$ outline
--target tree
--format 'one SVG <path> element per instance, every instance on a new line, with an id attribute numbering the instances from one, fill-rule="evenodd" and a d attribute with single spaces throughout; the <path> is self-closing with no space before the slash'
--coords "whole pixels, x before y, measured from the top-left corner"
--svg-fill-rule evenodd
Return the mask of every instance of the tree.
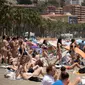
<path id="1" fill-rule="evenodd" d="M 0 3 L 0 27 L 2 31 L 1 30 L 2 33 L 0 34 L 4 33 L 2 34 L 6 33 L 6 32 L 8 29 L 8 23 L 10 23 L 9 18 L 9 12 L 10 8 L 9 5 L 6 0 L 1 0 Z"/>
<path id="2" fill-rule="evenodd" d="M 85 6 L 85 0 L 83 0 L 82 5 L 83 6 Z"/>
<path id="3" fill-rule="evenodd" d="M 60 0 L 60 7 L 66 6 L 65 5 L 65 0 Z"/>
<path id="4" fill-rule="evenodd" d="M 59 5 L 57 1 L 58 0 L 48 0 L 47 4 L 50 5 L 52 5 L 58 7 Z"/>
<path id="5" fill-rule="evenodd" d="M 1 35 L 3 31 L 4 33 L 2 34 L 6 33 L 8 35 L 15 35 L 24 36 L 22 35 L 26 32 L 33 32 L 38 36 L 43 36 L 47 37 L 46 36 L 54 37 L 58 36 L 56 37 L 60 36 L 61 33 L 72 33 L 76 36 L 74 37 L 80 37 L 80 36 L 84 37 L 85 33 L 85 26 L 84 22 L 83 24 L 69 24 L 68 22 L 54 21 L 50 19 L 44 19 L 39 15 L 41 14 L 37 11 L 37 7 L 36 9 L 29 8 L 28 10 L 28 8 L 12 7 L 9 5 L 8 4 L 5 0 L 1 0 L 0 3 L 0 7 L 1 5 L 0 10 L 0 33 Z M 44 4 L 42 8 L 44 8 L 46 5 L 46 3 L 44 7 Z"/>

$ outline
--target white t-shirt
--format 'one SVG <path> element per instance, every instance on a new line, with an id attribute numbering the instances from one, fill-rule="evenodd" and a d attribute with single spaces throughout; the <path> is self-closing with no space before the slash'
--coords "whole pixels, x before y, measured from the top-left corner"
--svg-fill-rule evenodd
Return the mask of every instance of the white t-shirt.
<path id="1" fill-rule="evenodd" d="M 54 78 L 53 77 L 49 75 L 45 75 L 42 81 L 42 85 L 52 85 L 54 82 Z"/>

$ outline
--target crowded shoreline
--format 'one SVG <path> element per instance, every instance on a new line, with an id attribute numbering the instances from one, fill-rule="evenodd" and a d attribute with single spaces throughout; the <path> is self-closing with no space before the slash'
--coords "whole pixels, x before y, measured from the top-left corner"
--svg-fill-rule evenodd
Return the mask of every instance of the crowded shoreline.
<path id="1" fill-rule="evenodd" d="M 63 67 L 68 70 L 65 72 L 67 73 L 69 69 L 70 70 L 74 70 L 75 67 L 78 67 L 78 69 L 82 69 L 83 66 L 84 68 L 84 62 L 82 60 L 84 59 L 77 53 L 75 53 L 74 48 L 77 47 L 83 51 L 85 53 L 84 51 L 85 47 L 85 43 L 82 48 L 80 47 L 83 45 L 80 45 L 81 41 L 80 43 L 75 41 L 75 39 L 71 39 L 70 42 L 69 46 L 71 47 L 69 51 L 65 49 L 65 45 L 66 47 L 67 45 L 66 43 L 62 43 L 62 39 L 60 38 L 56 40 L 57 41 L 53 43 L 51 39 L 51 41 L 44 39 L 40 41 L 35 40 L 34 42 L 32 39 L 30 39 L 19 37 L 15 37 L 11 38 L 6 36 L 3 36 L 3 38 L 1 50 L 0 54 L 1 56 L 1 64 L 6 63 L 4 64 L 8 64 L 4 68 L 8 70 L 8 73 L 4 74 L 4 77 L 10 79 L 15 80 L 19 80 L 23 79 L 26 80 L 30 80 L 39 82 L 43 83 L 44 79 L 44 77 L 48 72 L 48 70 L 46 74 L 46 70 L 50 65 L 54 66 L 56 71 L 53 75 L 54 76 L 55 74 L 55 76 L 54 80 L 57 81 L 57 76 L 60 76 L 56 73 L 58 69 L 59 70 L 61 71 L 62 66 Z M 77 83 L 81 82 L 81 78 L 77 77 L 79 78 L 75 79 L 79 81 Z M 42 73 L 42 77 L 41 78 L 39 77 Z M 79 73 L 79 70 L 75 72 L 78 73 Z M 45 72 L 43 72 L 43 68 L 44 70 Z M 62 53 L 65 52 L 64 54 Z M 52 63 L 49 62 L 51 61 Z M 51 72 L 53 72 L 52 70 Z M 45 85 L 44 83 L 43 85 Z"/>

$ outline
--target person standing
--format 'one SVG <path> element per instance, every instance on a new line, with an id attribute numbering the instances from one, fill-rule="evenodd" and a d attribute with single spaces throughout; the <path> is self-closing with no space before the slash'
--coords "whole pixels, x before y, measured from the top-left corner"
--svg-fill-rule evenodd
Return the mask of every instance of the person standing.
<path id="1" fill-rule="evenodd" d="M 81 78 L 79 77 L 78 76 L 72 84 L 69 79 L 69 74 L 65 71 L 63 72 L 61 72 L 60 77 L 61 78 L 52 84 L 53 85 L 80 85 L 81 81 Z"/>
<path id="2" fill-rule="evenodd" d="M 57 54 L 59 58 L 58 59 L 60 62 L 62 58 L 62 39 L 60 37 L 57 42 Z"/>
<path id="3" fill-rule="evenodd" d="M 72 38 L 70 46 L 70 51 L 69 52 L 71 56 L 72 60 L 72 64 L 74 61 L 76 52 L 75 54 L 75 47 L 77 47 L 78 46 L 74 38 L 73 40 Z"/>

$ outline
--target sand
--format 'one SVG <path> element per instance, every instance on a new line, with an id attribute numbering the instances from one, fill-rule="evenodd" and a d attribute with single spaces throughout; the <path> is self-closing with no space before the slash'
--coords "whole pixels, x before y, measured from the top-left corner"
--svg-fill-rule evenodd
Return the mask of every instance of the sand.
<path id="1" fill-rule="evenodd" d="M 0 68 L 0 85 L 41 85 L 41 82 L 37 82 L 26 80 L 10 80 L 6 78 L 4 78 L 4 75 L 6 71 L 4 70 L 6 69 Z M 70 78 L 71 82 L 74 82 L 76 78 L 76 77 L 80 76 L 82 78 L 84 75 L 85 77 L 85 74 L 80 75 L 82 74 L 73 73 L 74 70 L 77 70 L 75 69 L 73 70 L 68 71 L 70 75 Z"/>
<path id="2" fill-rule="evenodd" d="M 0 85 L 40 85 L 40 82 L 35 82 L 27 80 L 10 80 L 6 78 L 4 78 L 5 69 L 1 68 L 0 69 Z"/>

